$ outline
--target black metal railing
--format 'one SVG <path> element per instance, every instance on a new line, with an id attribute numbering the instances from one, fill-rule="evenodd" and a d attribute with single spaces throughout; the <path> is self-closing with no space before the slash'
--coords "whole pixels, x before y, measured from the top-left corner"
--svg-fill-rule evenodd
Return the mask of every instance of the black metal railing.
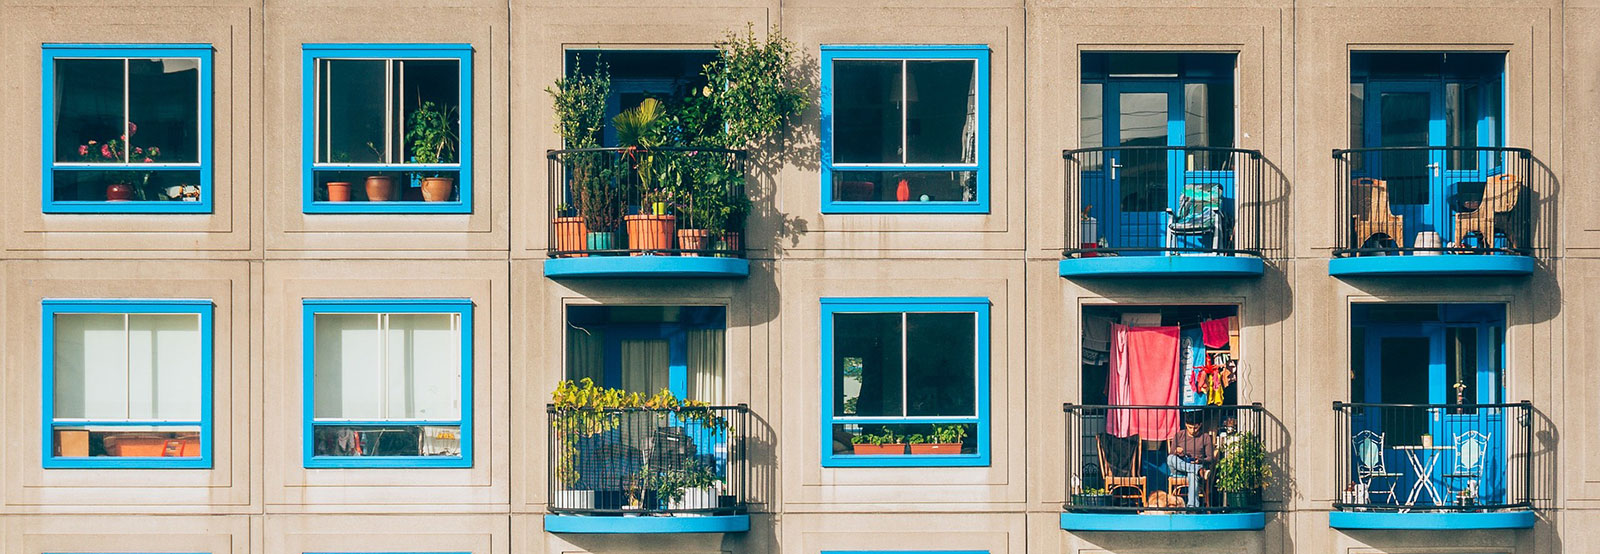
<path id="1" fill-rule="evenodd" d="M 1066 183 L 1065 257 L 1090 257 L 1110 255 L 1205 254 L 1262 256 L 1270 234 L 1281 234 L 1282 230 L 1266 210 L 1274 195 L 1269 193 L 1267 167 L 1260 151 L 1218 147 L 1128 146 L 1086 148 L 1064 151 Z"/>
<path id="2" fill-rule="evenodd" d="M 1516 403 L 1439 405 L 1334 403 L 1336 426 L 1334 444 L 1338 488 L 1334 509 L 1365 511 L 1484 511 L 1531 508 L 1531 492 L 1535 487 L 1532 461 L 1531 402 Z"/>
<path id="3" fill-rule="evenodd" d="M 550 235 L 549 257 L 662 255 L 744 257 L 743 233 L 749 202 L 745 189 L 747 154 L 744 150 L 664 147 L 656 148 L 597 148 L 548 151 Z"/>
<path id="4" fill-rule="evenodd" d="M 749 407 L 741 406 L 686 407 L 674 409 L 547 409 L 550 430 L 549 449 L 549 512 L 562 514 L 609 515 L 731 514 L 745 512 L 749 477 L 744 447 L 749 423 Z"/>
<path id="5" fill-rule="evenodd" d="M 1495 147 L 1390 147 L 1334 150 L 1338 212 L 1336 257 L 1375 255 L 1497 254 L 1535 256 L 1548 250 L 1553 229 L 1543 205 L 1549 201 L 1550 183 L 1528 149 Z"/>
<path id="6" fill-rule="evenodd" d="M 1214 513 L 1261 511 L 1263 489 L 1270 484 L 1273 472 L 1269 458 L 1278 450 L 1265 426 L 1264 410 L 1260 404 L 1205 406 L 1117 406 L 1065 404 L 1066 428 L 1067 491 L 1064 509 L 1069 511 Z"/>

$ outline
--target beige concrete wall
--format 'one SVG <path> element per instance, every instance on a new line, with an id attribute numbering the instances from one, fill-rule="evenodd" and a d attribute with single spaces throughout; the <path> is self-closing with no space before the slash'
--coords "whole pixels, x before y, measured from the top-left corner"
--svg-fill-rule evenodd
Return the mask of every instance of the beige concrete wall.
<path id="1" fill-rule="evenodd" d="M 825 550 L 982 550 L 999 553 L 1530 554 L 1587 551 L 1600 519 L 1600 393 L 1593 385 L 1599 317 L 1600 189 L 1588 184 L 1600 161 L 1588 148 L 1600 134 L 1600 0 L 357 0 L 0 0 L 0 153 L 0 274 L 0 479 L 0 554 L 164 552 L 293 554 L 311 552 L 780 552 L 812 554 Z M 548 235 L 545 150 L 558 147 L 546 86 L 561 73 L 563 48 L 701 48 L 747 23 L 781 26 L 809 62 L 798 71 L 814 82 L 819 44 L 969 43 L 991 48 L 990 213 L 958 216 L 821 215 L 819 208 L 815 105 L 772 152 L 783 163 L 754 175 L 749 279 L 550 281 L 541 272 Z M 1239 144 L 1262 151 L 1284 186 L 1288 229 L 1262 278 L 1247 280 L 1069 281 L 1057 274 L 1065 217 L 1061 150 L 1077 146 L 1079 53 L 1120 50 L 1237 52 Z M 1348 59 L 1358 50 L 1472 50 L 1508 52 L 1508 144 L 1529 147 L 1555 180 L 1556 247 L 1530 279 L 1333 279 L 1326 272 L 1337 229 L 1331 149 L 1348 146 Z M 1285 441 L 1275 460 L 1287 471 L 1269 494 L 1265 531 L 1191 534 L 1069 533 L 1058 528 L 1065 474 L 1062 402 L 1077 402 L 1080 313 L 1086 304 L 1238 304 L 1244 323 L 1245 401 L 1262 401 Z M 728 307 L 728 400 L 752 406 L 753 519 L 749 534 L 651 537 L 545 533 L 548 392 L 564 373 L 564 307 L 593 303 L 718 305 Z M 1504 302 L 1509 313 L 1507 399 L 1535 402 L 1537 464 L 1551 475 L 1535 530 L 1473 532 L 1341 532 L 1326 527 L 1334 486 L 1331 402 L 1348 399 L 1350 305 L 1377 302 Z M 39 300 L 46 297 L 208 298 L 216 304 L 216 463 L 212 470 L 40 470 Z M 40 215 L 40 42 L 206 42 L 215 45 L 215 214 L 195 216 Z M 475 196 L 471 215 L 307 215 L 300 212 L 301 43 L 344 42 L 466 42 L 474 47 Z M 301 300 L 308 297 L 466 297 L 474 301 L 474 468 L 436 470 L 306 470 L 300 462 Z M 991 299 L 991 466 L 905 470 L 820 467 L 818 301 L 823 296 L 983 296 Z"/>

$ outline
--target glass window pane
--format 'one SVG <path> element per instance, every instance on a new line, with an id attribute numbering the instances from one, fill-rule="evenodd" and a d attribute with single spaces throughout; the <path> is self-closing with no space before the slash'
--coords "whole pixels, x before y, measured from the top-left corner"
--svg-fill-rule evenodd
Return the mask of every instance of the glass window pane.
<path id="1" fill-rule="evenodd" d="M 59 314 L 55 316 L 54 341 L 54 418 L 81 418 L 116 421 L 128 418 L 128 354 L 125 318 L 123 314 Z"/>
<path id="2" fill-rule="evenodd" d="M 386 117 L 386 79 L 385 62 L 381 60 L 324 60 L 322 68 L 320 97 L 323 109 L 319 112 L 319 161 L 326 163 L 382 163 L 390 160 L 385 154 L 388 144 L 385 133 Z"/>
<path id="3" fill-rule="evenodd" d="M 1478 123 L 1482 117 L 1480 102 L 1480 87 L 1474 84 L 1445 83 L 1445 99 L 1446 145 L 1454 147 L 1472 147 L 1479 146 L 1478 135 Z M 1477 168 L 1480 154 L 1474 151 L 1453 151 L 1449 153 L 1450 168 L 1468 170 Z"/>
<path id="4" fill-rule="evenodd" d="M 1429 104 L 1431 96 L 1427 93 L 1382 93 L 1378 98 L 1380 119 L 1379 123 L 1380 143 L 1373 146 L 1390 147 L 1417 146 L 1428 146 Z M 1427 150 L 1407 150 L 1403 151 L 1385 151 L 1379 156 L 1382 178 L 1387 181 L 1391 204 L 1426 204 L 1429 196 L 1428 175 L 1429 156 Z"/>
<path id="5" fill-rule="evenodd" d="M 436 420 L 454 420 L 461 416 L 461 357 L 456 314 L 391 314 L 388 318 L 385 388 L 388 396 L 384 415 L 386 419 L 405 418 Z"/>
<path id="6" fill-rule="evenodd" d="M 1105 86 L 1101 83 L 1083 83 L 1080 88 L 1080 148 L 1093 148 L 1103 146 L 1104 132 L 1103 95 Z"/>
<path id="7" fill-rule="evenodd" d="M 902 403 L 902 348 L 901 313 L 834 314 L 833 345 L 834 414 L 838 416 L 903 416 Z"/>
<path id="8" fill-rule="evenodd" d="M 972 61 L 907 61 L 906 104 L 907 108 L 906 133 L 906 161 L 912 163 L 976 163 L 976 111 L 977 107 L 976 74 L 976 63 Z"/>
<path id="9" fill-rule="evenodd" d="M 952 202 L 969 202 L 976 201 L 977 171 L 834 171 L 833 176 L 833 198 L 837 201 L 872 201 L 893 202 L 900 198 L 900 182 L 905 181 L 905 202 L 935 201 Z"/>
<path id="10" fill-rule="evenodd" d="M 900 163 L 904 160 L 901 151 L 902 135 L 902 61 L 834 61 L 833 104 L 833 162 L 838 163 Z"/>
<path id="11" fill-rule="evenodd" d="M 135 419 L 158 419 L 196 421 L 202 419 L 202 339 L 198 316 L 191 314 L 133 314 L 128 317 L 128 337 L 127 344 L 129 417 Z"/>
<path id="12" fill-rule="evenodd" d="M 199 60 L 191 58 L 166 58 L 162 59 L 129 59 L 129 94 L 128 98 L 130 161 L 136 163 L 148 161 L 175 163 L 193 163 L 199 161 L 200 142 L 199 89 Z"/>
<path id="13" fill-rule="evenodd" d="M 906 315 L 906 374 L 907 416 L 973 416 L 976 412 L 975 313 L 911 313 Z"/>
<path id="14" fill-rule="evenodd" d="M 122 134 L 124 119 L 124 59 L 57 59 L 55 63 L 54 101 L 55 159 L 60 162 L 77 162 L 84 161 L 121 163 L 124 159 L 119 152 L 109 151 L 108 142 Z"/>
<path id="15" fill-rule="evenodd" d="M 381 388 L 383 369 L 383 352 L 380 316 L 376 314 L 316 314 L 315 319 L 314 414 L 315 418 L 335 418 L 369 420 L 383 419 L 384 415 L 382 407 L 384 399 Z"/>
<path id="16" fill-rule="evenodd" d="M 459 161 L 459 147 L 460 119 L 459 62 L 455 60 L 402 60 L 396 62 L 398 76 L 401 82 L 400 93 L 403 106 L 403 117 L 398 119 L 403 122 L 404 130 L 401 136 L 405 138 L 404 161 L 416 162 L 428 159 L 417 149 L 411 134 L 419 107 L 429 104 L 435 112 L 443 116 L 449 123 L 449 138 L 445 142 L 446 146 L 437 153 L 438 163 L 451 163 Z"/>
<path id="17" fill-rule="evenodd" d="M 1230 84 L 1202 83 L 1185 83 L 1185 145 L 1207 147 L 1232 147 L 1234 132 L 1233 92 Z M 1219 167 L 1197 167 L 1194 169 L 1223 169 Z"/>

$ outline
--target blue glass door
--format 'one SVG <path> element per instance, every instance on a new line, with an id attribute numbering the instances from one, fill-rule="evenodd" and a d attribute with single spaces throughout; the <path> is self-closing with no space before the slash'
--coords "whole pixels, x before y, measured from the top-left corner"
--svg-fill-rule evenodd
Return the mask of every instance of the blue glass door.
<path id="1" fill-rule="evenodd" d="M 1467 200 L 1481 197 L 1485 180 L 1504 166 L 1495 153 L 1474 151 L 1470 147 L 1499 144 L 1493 136 L 1499 107 L 1495 105 L 1498 95 L 1487 95 L 1488 83 L 1431 80 L 1425 81 L 1373 81 L 1368 84 L 1364 118 L 1365 144 L 1370 147 L 1424 147 L 1428 149 L 1383 151 L 1365 158 L 1367 165 L 1358 173 L 1386 181 L 1391 211 L 1405 218 L 1403 236 L 1395 240 L 1402 247 L 1414 246 L 1418 233 L 1437 232 L 1443 241 L 1453 240 L 1453 215 L 1465 209 Z M 1449 150 L 1453 147 L 1469 147 L 1462 150 Z"/>
<path id="2" fill-rule="evenodd" d="M 1181 84 L 1175 81 L 1115 81 L 1106 84 L 1104 145 L 1114 148 L 1106 153 L 1107 176 L 1111 182 L 1112 210 L 1107 210 L 1106 233 L 1112 246 L 1153 248 L 1163 246 L 1165 211 L 1177 205 L 1177 171 L 1182 169 L 1181 151 L 1153 150 L 1121 150 L 1114 147 L 1155 147 L 1182 146 L 1185 135 Z"/>

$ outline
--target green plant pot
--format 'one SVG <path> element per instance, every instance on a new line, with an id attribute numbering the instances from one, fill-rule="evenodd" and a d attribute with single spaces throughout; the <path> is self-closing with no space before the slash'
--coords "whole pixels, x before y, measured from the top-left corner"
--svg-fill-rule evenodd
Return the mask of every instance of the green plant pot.
<path id="1" fill-rule="evenodd" d="M 608 232 L 589 232 L 586 238 L 587 246 L 587 250 L 593 251 L 604 250 L 611 250 L 613 247 L 614 237 L 614 233 Z"/>
<path id="2" fill-rule="evenodd" d="M 1231 507 L 1254 508 L 1259 508 L 1260 504 L 1260 491 L 1244 491 L 1242 492 L 1224 492 L 1224 501 L 1226 506 Z"/>

